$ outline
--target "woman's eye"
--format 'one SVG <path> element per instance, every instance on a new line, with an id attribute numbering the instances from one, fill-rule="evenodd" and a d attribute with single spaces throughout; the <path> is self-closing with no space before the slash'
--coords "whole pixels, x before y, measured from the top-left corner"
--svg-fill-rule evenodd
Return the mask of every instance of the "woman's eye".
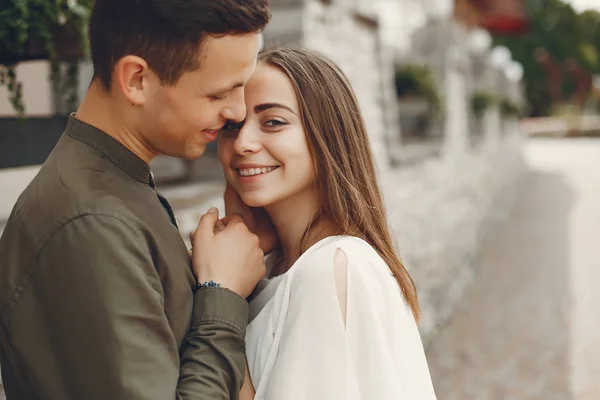
<path id="1" fill-rule="evenodd" d="M 238 131 L 242 128 L 243 124 L 243 122 L 234 122 L 230 121 L 226 123 L 221 130 L 227 132 L 233 132 Z"/>
<path id="2" fill-rule="evenodd" d="M 273 119 L 272 119 L 265 121 L 264 125 L 268 127 L 277 127 L 285 125 L 287 125 L 285 122 Z"/>

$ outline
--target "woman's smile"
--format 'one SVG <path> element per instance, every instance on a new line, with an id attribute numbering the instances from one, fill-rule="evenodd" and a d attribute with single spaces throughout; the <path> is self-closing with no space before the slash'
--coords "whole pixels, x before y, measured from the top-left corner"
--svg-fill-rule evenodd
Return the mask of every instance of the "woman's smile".
<path id="1" fill-rule="evenodd" d="M 279 166 L 274 166 L 262 167 L 258 166 L 250 167 L 244 166 L 246 167 L 235 168 L 237 174 L 238 180 L 242 183 L 248 183 L 255 182 L 268 175 L 272 172 L 279 168 Z"/>

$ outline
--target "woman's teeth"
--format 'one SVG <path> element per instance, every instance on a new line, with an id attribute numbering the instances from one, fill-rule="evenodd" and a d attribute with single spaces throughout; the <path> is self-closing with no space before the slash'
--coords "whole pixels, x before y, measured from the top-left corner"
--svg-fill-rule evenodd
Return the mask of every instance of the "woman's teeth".
<path id="1" fill-rule="evenodd" d="M 261 168 L 255 168 L 241 169 L 237 169 L 239 175 L 245 177 L 259 175 L 267 173 L 277 168 L 278 167 L 265 167 Z"/>

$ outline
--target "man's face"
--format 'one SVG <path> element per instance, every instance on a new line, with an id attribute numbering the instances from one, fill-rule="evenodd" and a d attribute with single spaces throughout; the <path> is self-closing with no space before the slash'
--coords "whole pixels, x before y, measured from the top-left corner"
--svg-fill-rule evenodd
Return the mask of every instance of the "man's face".
<path id="1" fill-rule="evenodd" d="M 229 35 L 217 38 L 207 36 L 199 50 L 199 67 L 196 71 L 184 73 L 175 86 L 161 85 L 156 75 L 152 74 L 149 78 L 149 95 L 137 122 L 138 130 L 154 153 L 187 159 L 196 159 L 204 153 L 207 144 L 217 138 L 218 132 L 227 120 L 242 121 L 246 113 L 244 101 L 244 86 L 254 71 L 261 40 L 259 32 L 241 35 Z"/>

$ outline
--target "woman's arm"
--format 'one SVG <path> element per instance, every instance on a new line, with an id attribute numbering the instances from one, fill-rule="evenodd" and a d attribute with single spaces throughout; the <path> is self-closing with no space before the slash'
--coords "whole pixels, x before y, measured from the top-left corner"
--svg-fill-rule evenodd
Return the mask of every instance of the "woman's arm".
<path id="1" fill-rule="evenodd" d="M 242 387 L 240 392 L 240 396 L 239 399 L 242 400 L 253 400 L 255 395 L 255 390 L 252 384 L 250 376 L 249 369 L 247 361 L 246 362 L 246 368 L 245 379 Z"/>

